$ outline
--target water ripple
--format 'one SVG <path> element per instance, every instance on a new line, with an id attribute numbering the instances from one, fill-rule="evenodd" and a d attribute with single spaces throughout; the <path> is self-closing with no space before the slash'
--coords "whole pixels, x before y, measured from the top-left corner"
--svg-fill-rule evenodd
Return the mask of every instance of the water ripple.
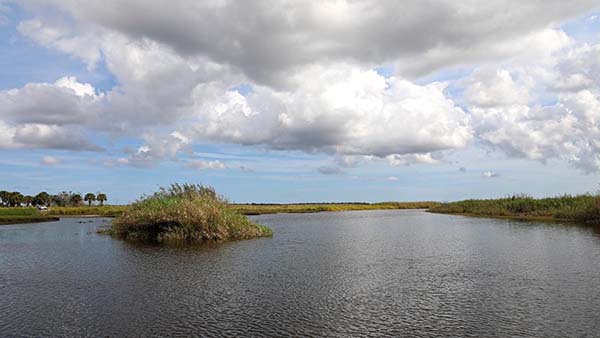
<path id="1" fill-rule="evenodd" d="M 0 337 L 241 337 L 549 337 L 599 337 L 600 324 L 600 238 L 597 230 L 572 226 L 534 224 L 427 214 L 419 211 L 371 211 L 301 215 L 267 215 L 254 218 L 274 228 L 275 237 L 225 244 L 186 248 L 137 245 L 95 234 L 94 229 L 105 220 L 82 224 L 76 218 L 54 223 L 0 227 Z"/>

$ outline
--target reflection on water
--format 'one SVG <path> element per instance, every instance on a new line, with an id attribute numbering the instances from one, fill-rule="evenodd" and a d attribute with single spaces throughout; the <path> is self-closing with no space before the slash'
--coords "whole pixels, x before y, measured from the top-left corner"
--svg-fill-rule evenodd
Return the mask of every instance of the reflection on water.
<path id="1" fill-rule="evenodd" d="M 95 233 L 96 228 L 110 220 L 98 219 L 83 223 L 81 219 L 64 219 L 60 222 L 0 227 L 0 336 L 114 336 L 311 336 L 510 337 L 599 337 L 600 328 L 600 232 L 597 228 L 470 218 L 430 214 L 420 211 L 368 211 L 336 213 L 263 215 L 253 218 L 275 229 L 275 237 L 223 244 L 187 248 L 128 243 Z"/>

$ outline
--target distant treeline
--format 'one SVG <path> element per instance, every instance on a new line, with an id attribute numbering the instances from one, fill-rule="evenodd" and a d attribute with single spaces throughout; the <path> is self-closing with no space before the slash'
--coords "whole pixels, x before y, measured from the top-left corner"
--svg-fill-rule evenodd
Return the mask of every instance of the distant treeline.
<path id="1" fill-rule="evenodd" d="M 25 195 L 19 192 L 14 191 L 12 192 L 1 190 L 0 193 L 0 207 L 43 206 L 47 207 L 52 206 L 66 207 L 69 206 L 81 206 L 85 201 L 90 206 L 96 202 L 101 206 L 108 200 L 107 195 L 103 193 L 87 193 L 83 196 L 79 193 L 68 192 L 64 191 L 57 194 L 50 194 L 46 192 L 41 192 L 33 196 L 29 195 Z"/>

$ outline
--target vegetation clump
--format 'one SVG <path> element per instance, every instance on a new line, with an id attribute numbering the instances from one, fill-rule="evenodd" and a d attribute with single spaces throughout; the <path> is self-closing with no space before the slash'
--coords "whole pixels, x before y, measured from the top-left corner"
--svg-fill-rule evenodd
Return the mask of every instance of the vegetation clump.
<path id="1" fill-rule="evenodd" d="M 272 236 L 272 232 L 269 228 L 252 222 L 245 216 L 228 206 L 228 202 L 221 196 L 217 194 L 213 188 L 200 185 L 188 184 L 174 184 L 167 188 L 162 188 L 152 195 L 143 197 L 131 205 L 119 216 L 114 220 L 110 231 L 113 235 L 132 240 L 146 240 L 162 242 L 179 241 L 188 242 L 219 241 L 248 239 L 258 237 Z"/>
<path id="2" fill-rule="evenodd" d="M 503 217 L 507 217 L 529 219 L 543 219 L 592 223 L 600 223 L 600 195 L 584 194 L 586 195 L 564 195 L 556 197 L 536 199 L 528 195 L 521 194 L 499 199 L 473 199 L 455 202 L 441 204 L 430 209 L 431 212 L 451 214 L 458 214 L 478 216 Z"/>

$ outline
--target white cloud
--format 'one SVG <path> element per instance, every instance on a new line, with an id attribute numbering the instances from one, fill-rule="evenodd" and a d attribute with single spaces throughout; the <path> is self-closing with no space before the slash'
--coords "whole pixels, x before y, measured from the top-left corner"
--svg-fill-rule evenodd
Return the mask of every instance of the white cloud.
<path id="1" fill-rule="evenodd" d="M 53 84 L 45 83 L 27 83 L 23 88 L 0 91 L 0 119 L 13 124 L 29 123 L 50 124 L 60 125 L 75 124 L 92 125 L 97 123 L 99 108 L 97 104 L 103 97 L 95 95 L 95 90 L 90 84 L 80 83 L 73 77 L 63 77 Z"/>
<path id="2" fill-rule="evenodd" d="M 0 149 L 17 149 L 21 148 L 38 149 L 56 149 L 80 151 L 98 151 L 103 149 L 93 144 L 85 137 L 80 129 L 62 126 L 30 123 L 22 124 L 15 126 L 10 126 L 0 120 Z"/>
<path id="3" fill-rule="evenodd" d="M 188 161 L 185 165 L 186 168 L 198 170 L 219 169 L 225 169 L 226 165 L 220 161 L 218 160 L 209 161 L 203 160 L 190 160 L 192 161 Z"/>
<path id="4" fill-rule="evenodd" d="M 515 38 L 534 36 L 550 24 L 585 13 L 598 5 L 595 0 L 526 2 L 514 0 L 468 1 L 437 2 L 432 0 L 380 1 L 345 1 L 329 0 L 318 2 L 260 1 L 233 2 L 220 0 L 197 2 L 184 0 L 164 1 L 134 0 L 124 2 L 116 0 L 89 0 L 84 2 L 73 0 L 52 1 L 28 0 L 31 10 L 42 14 L 50 11 L 43 5 L 60 8 L 76 22 L 78 30 L 88 34 L 98 28 L 125 36 L 130 40 L 150 39 L 168 46 L 181 55 L 203 55 L 214 61 L 239 69 L 255 82 L 274 85 L 287 82 L 286 74 L 298 67 L 322 60 L 343 61 L 372 65 L 402 60 L 397 64 L 407 63 L 406 72 L 425 73 L 467 60 L 474 61 L 509 55 L 511 51 L 531 45 L 533 37 L 514 44 Z M 97 58 L 93 44 L 77 49 L 72 47 L 80 37 L 67 29 L 56 28 L 36 40 L 56 48 L 92 60 Z M 21 31 L 27 34 L 38 29 L 39 18 L 22 25 Z"/>
<path id="5" fill-rule="evenodd" d="M 31 14 L 17 26 L 20 33 L 39 44 L 79 59 L 93 72 L 100 63 L 116 78 L 117 86 L 103 92 L 72 77 L 64 77 L 53 83 L 30 83 L 20 88 L 0 91 L 0 147 L 4 149 L 23 148 L 49 148 L 79 150 L 99 150 L 91 140 L 98 133 L 143 138 L 144 144 L 118 163 L 146 167 L 162 160 L 175 160 L 197 142 L 226 142 L 275 149 L 330 154 L 340 167 L 351 167 L 373 158 L 386 158 L 391 165 L 436 164 L 446 151 L 483 143 L 508 154 L 540 161 L 562 157 L 588 172 L 600 169 L 598 118 L 600 60 L 599 45 L 576 45 L 564 32 L 553 27 L 559 22 L 587 12 L 598 4 L 593 0 L 527 2 L 512 0 L 434 2 L 417 0 L 402 1 L 246 2 L 210 1 L 123 1 L 25 0 L 19 3 Z M 456 85 L 464 90 L 463 102 L 448 92 L 446 82 L 425 83 L 410 79 L 458 65 L 470 66 L 482 62 L 487 63 Z M 371 69 L 391 64 L 398 74 L 388 79 Z M 230 88 L 249 83 L 253 90 L 245 96 Z M 164 130 L 179 131 L 165 136 Z"/>
<path id="6" fill-rule="evenodd" d="M 373 71 L 340 64 L 326 67 L 308 67 L 299 77 L 305 80 L 293 91 L 275 91 L 266 87 L 256 87 L 252 93 L 243 96 L 236 91 L 228 91 L 224 95 L 217 92 L 211 97 L 211 88 L 206 88 L 200 97 L 197 117 L 199 121 L 195 128 L 197 137 L 234 143 L 264 145 L 272 149 L 301 150 L 308 152 L 321 152 L 345 156 L 351 155 L 384 157 L 395 154 L 423 153 L 440 150 L 465 147 L 471 137 L 466 113 L 444 94 L 445 84 L 437 83 L 420 86 L 399 78 L 386 79 Z"/>
<path id="7" fill-rule="evenodd" d="M 61 162 L 58 158 L 51 156 L 43 156 L 41 162 L 42 165 L 51 166 L 59 164 Z"/>
<path id="8" fill-rule="evenodd" d="M 391 155 L 387 156 L 389 163 L 393 166 L 406 166 L 416 164 L 437 164 L 442 163 L 440 159 L 436 158 L 430 153 L 417 153 L 415 154 L 395 155 Z"/>
<path id="9" fill-rule="evenodd" d="M 501 176 L 498 173 L 490 171 L 486 171 L 482 173 L 481 177 L 484 178 L 495 178 Z"/>
<path id="10" fill-rule="evenodd" d="M 154 165 L 163 160 L 176 160 L 178 153 L 183 152 L 191 153 L 190 143 L 190 139 L 182 134 L 176 131 L 166 135 L 149 134 L 145 136 L 145 143 L 140 147 L 126 159 L 121 159 L 120 164 L 128 164 L 137 167 L 149 167 Z"/>
<path id="11" fill-rule="evenodd" d="M 544 71 L 547 76 L 537 76 L 539 69 L 535 68 L 538 60 L 529 60 L 533 65 L 530 69 L 527 63 L 509 65 L 507 69 L 493 71 L 483 70 L 475 71 L 467 82 L 465 97 L 471 116 L 472 125 L 478 139 L 512 156 L 522 157 L 543 162 L 553 158 L 565 159 L 587 173 L 600 170 L 600 117 L 600 45 L 572 46 L 547 57 L 548 63 Z M 542 98 L 551 103 L 540 103 Z"/>

